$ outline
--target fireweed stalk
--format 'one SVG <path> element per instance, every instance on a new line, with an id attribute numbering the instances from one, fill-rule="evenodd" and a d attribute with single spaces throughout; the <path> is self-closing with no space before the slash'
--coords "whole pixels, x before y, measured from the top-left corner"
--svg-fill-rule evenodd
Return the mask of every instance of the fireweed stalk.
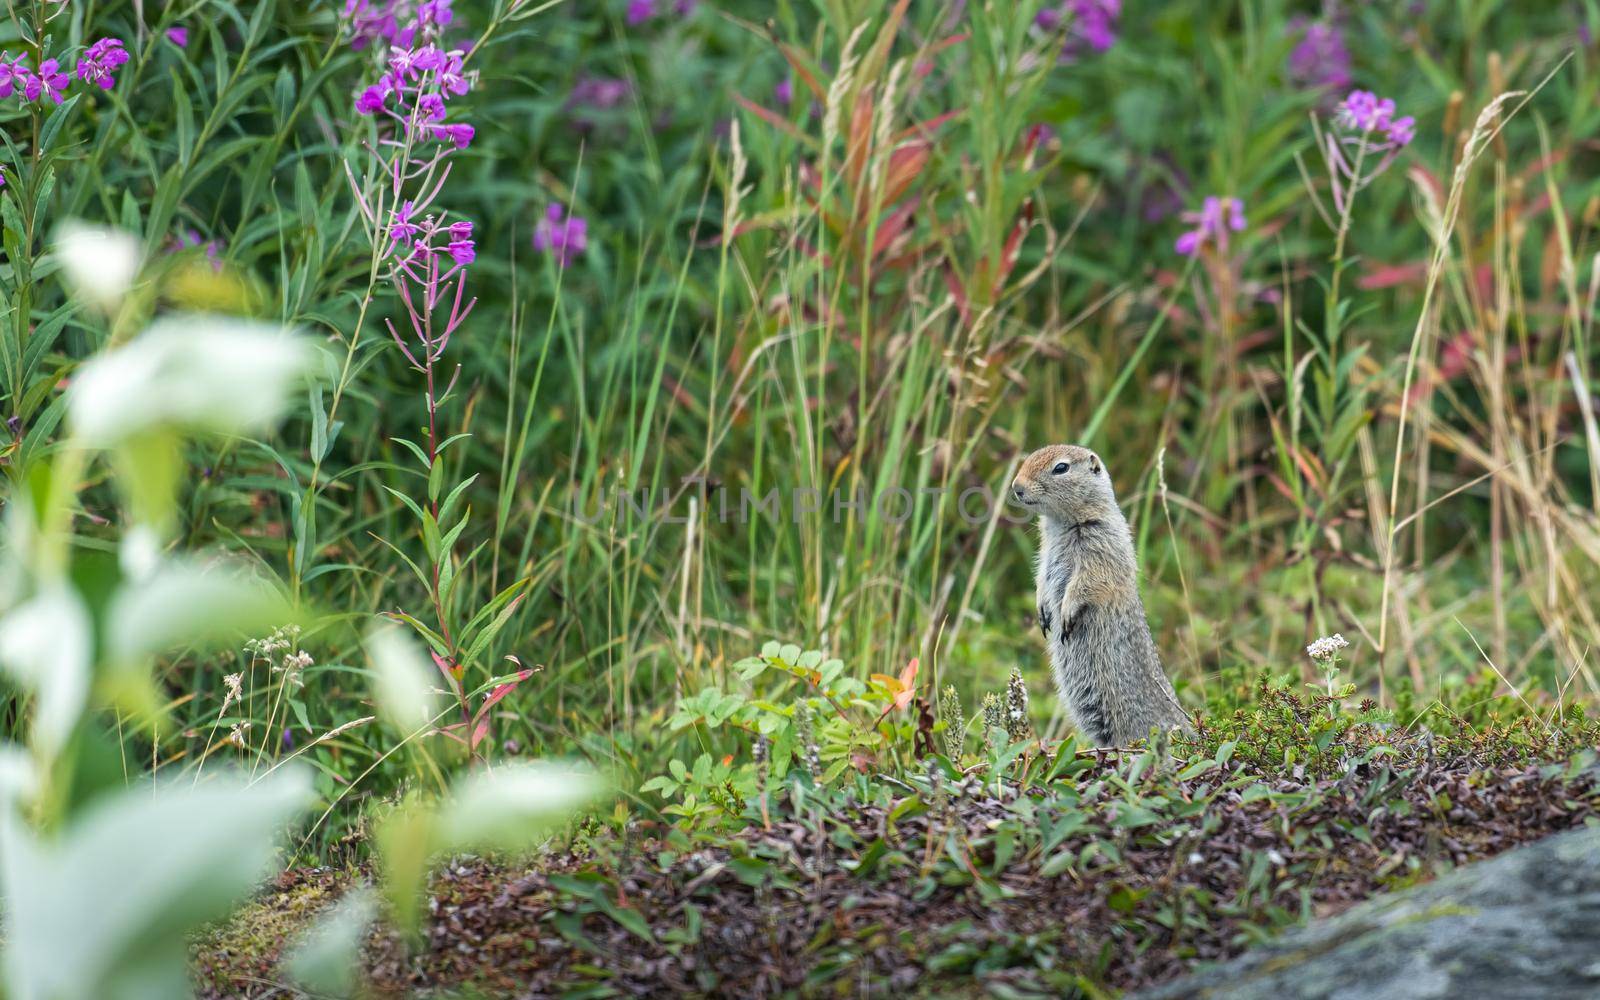
<path id="1" fill-rule="evenodd" d="M 1345 244 L 1351 219 L 1355 195 L 1383 174 L 1415 136 L 1415 122 L 1411 116 L 1397 118 L 1395 101 L 1385 98 L 1381 99 L 1369 91 L 1354 90 L 1341 103 L 1331 130 L 1324 132 L 1314 116 L 1313 127 L 1328 173 L 1337 222 L 1327 212 L 1313 190 L 1313 201 L 1326 222 L 1336 230 L 1333 287 L 1336 297 Z"/>
<path id="2" fill-rule="evenodd" d="M 392 269 L 386 247 L 388 224 L 394 206 L 406 200 L 393 194 L 394 174 L 385 170 L 397 159 L 406 164 L 418 147 L 394 115 L 398 113 L 400 97 L 381 83 L 389 75 L 388 54 L 393 46 L 411 50 L 437 41 L 445 28 L 460 28 L 449 0 L 346 0 L 340 36 L 329 47 L 330 54 L 342 44 L 371 56 L 379 94 L 366 97 L 369 104 L 382 94 L 385 111 L 372 113 L 379 129 L 376 139 L 361 144 L 365 154 L 356 163 L 346 162 L 346 173 L 361 208 L 365 230 L 373 248 L 365 290 L 359 300 L 354 324 L 345 340 L 346 351 L 331 392 L 320 434 L 314 432 L 310 450 L 311 470 L 295 518 L 295 545 L 291 548 L 288 574 L 297 599 L 304 579 L 321 550 L 315 524 L 323 467 L 338 429 L 338 412 L 353 375 L 368 317 L 380 288 L 391 281 Z M 501 28 L 539 9 L 535 0 L 514 0 L 497 8 L 472 43 L 448 54 L 462 56 L 462 63 L 451 62 L 452 72 L 472 84 L 476 76 L 463 70 Z M 471 141 L 463 122 L 441 132 L 453 145 Z M 402 187 L 419 188 L 408 167 L 401 172 Z M 412 198 L 415 213 L 430 200 Z M 369 93 L 365 85 L 356 91 L 356 100 Z M 417 81 L 407 80 L 408 88 L 414 91 Z M 399 142 L 401 146 L 381 145 L 384 141 Z"/>
<path id="3" fill-rule="evenodd" d="M 49 151 L 41 148 L 45 121 L 66 99 L 74 84 L 74 70 L 78 81 L 109 92 L 116 84 L 116 73 L 130 58 L 122 39 L 105 37 L 88 44 L 74 59 L 70 48 L 48 56 L 45 46 L 52 36 L 51 23 L 70 11 L 66 3 L 10 3 L 5 4 L 11 28 L 23 49 L 20 53 L 0 52 L 0 100 L 18 100 L 27 108 L 27 143 L 14 130 L 7 144 L 13 159 L 0 167 L 0 185 L 13 183 L 14 202 L 21 225 L 15 235 L 20 251 L 12 261 L 13 289 L 11 342 L 19 347 L 28 341 L 33 331 L 30 319 L 34 311 L 36 253 L 45 225 L 39 211 L 48 199 L 39 197 L 48 178 L 40 163 Z M 14 436 L 20 436 L 34 407 L 19 401 L 14 390 L 5 425 Z M 119 332 L 115 320 L 110 328 L 113 340 Z M 63 133 L 55 132 L 59 143 Z"/>
<path id="4" fill-rule="evenodd" d="M 1286 341 L 1285 374 L 1289 379 L 1292 417 L 1289 431 L 1291 448 L 1298 448 L 1299 414 L 1303 407 L 1322 428 L 1354 427 L 1368 407 L 1369 387 L 1348 377 L 1347 372 L 1365 345 L 1357 345 L 1353 353 L 1343 349 L 1343 327 L 1347 311 L 1341 299 L 1341 282 L 1347 265 L 1346 248 L 1357 195 L 1389 169 L 1415 136 L 1414 118 L 1397 116 L 1396 102 L 1365 90 L 1352 90 L 1340 104 L 1329 129 L 1324 129 L 1313 114 L 1312 122 L 1317 144 L 1326 165 L 1332 213 L 1307 178 L 1307 187 L 1317 212 L 1336 234 L 1329 279 L 1325 283 L 1325 305 L 1322 342 L 1314 347 L 1321 366 L 1310 400 L 1305 400 Z M 1313 579 L 1306 590 L 1305 623 L 1308 634 L 1315 630 L 1324 573 L 1337 553 L 1321 541 L 1328 536 L 1327 516 L 1340 495 L 1345 471 L 1354 458 L 1355 434 L 1331 435 L 1335 443 L 1323 442 L 1323 474 L 1312 485 L 1319 502 L 1300 504 L 1298 555 L 1308 560 Z M 1292 480 L 1297 474 L 1286 461 L 1283 473 Z"/>
<path id="5" fill-rule="evenodd" d="M 1232 237 L 1247 230 L 1244 204 L 1238 197 L 1207 196 L 1197 211 L 1182 212 L 1181 219 L 1193 227 L 1175 240 L 1174 251 L 1200 265 L 1210 292 L 1209 300 L 1198 274 L 1194 279 L 1194 301 L 1206 327 L 1221 332 L 1221 349 L 1202 351 L 1199 377 L 1207 395 L 1221 416 L 1222 442 L 1228 468 L 1240 467 L 1240 436 L 1236 422 L 1236 338 L 1241 290 L 1245 288 L 1244 275 L 1245 254 L 1234 249 Z"/>
<path id="6" fill-rule="evenodd" d="M 416 5 L 413 21 L 385 32 L 371 26 L 391 24 L 394 10 L 409 4 L 387 4 L 387 19 L 380 19 L 366 0 L 351 0 L 349 7 L 357 40 L 384 42 L 375 46 L 383 71 L 376 82 L 362 89 L 354 99 L 355 113 L 376 119 L 376 139 L 363 144 L 375 167 L 358 180 L 351 171 L 351 184 L 372 238 L 375 269 L 387 279 L 403 303 L 409 328 L 406 334 L 388 319 L 385 325 L 409 363 L 424 377 L 429 429 L 427 456 L 430 470 L 441 450 L 436 421 L 438 406 L 451 387 L 438 391 L 437 370 L 451 337 L 469 315 L 477 300 L 464 300 L 466 270 L 475 258 L 473 222 L 433 210 L 450 176 L 450 156 L 469 147 L 476 132 L 471 124 L 449 120 L 448 102 L 470 92 L 477 75 L 463 70 L 464 50 L 441 48 L 440 37 L 452 18 L 448 0 L 434 0 Z"/>
<path id="7" fill-rule="evenodd" d="M 430 519 L 436 526 L 440 516 L 439 488 L 441 452 L 449 443 L 440 440 L 438 410 L 454 386 L 459 366 L 441 390 L 440 367 L 451 338 L 472 312 L 477 300 L 466 296 L 467 269 L 476 257 L 472 220 L 453 218 L 438 205 L 451 171 L 451 156 L 468 147 L 475 136 L 473 125 L 450 119 L 450 102 L 471 92 L 477 75 L 464 69 L 466 50 L 445 48 L 441 37 L 453 18 L 448 0 L 376 5 L 362 0 L 351 0 L 347 9 L 355 42 L 371 46 L 380 76 L 353 98 L 355 113 L 375 120 L 375 138 L 362 143 L 370 159 L 360 178 L 346 167 L 373 246 L 373 272 L 389 282 L 404 307 L 404 323 L 384 320 L 389 333 L 412 368 L 422 376 L 427 420 L 426 463 Z M 455 680 L 455 645 L 440 586 L 446 550 L 430 545 L 431 600 L 447 658 L 440 661 L 441 670 Z M 464 715 L 469 710 L 458 682 L 453 685 Z"/>

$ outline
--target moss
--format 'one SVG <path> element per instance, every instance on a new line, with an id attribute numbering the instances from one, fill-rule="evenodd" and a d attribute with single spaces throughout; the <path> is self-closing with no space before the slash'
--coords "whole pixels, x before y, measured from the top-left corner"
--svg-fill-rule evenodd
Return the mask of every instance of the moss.
<path id="1" fill-rule="evenodd" d="M 203 995 L 232 995 L 240 983 L 276 977 L 276 966 L 286 945 L 297 937 L 326 906 L 336 901 L 352 881 L 347 873 L 325 872 L 302 878 L 281 878 L 275 886 L 235 912 L 229 920 L 213 925 L 196 936 L 191 945 L 193 965 Z"/>

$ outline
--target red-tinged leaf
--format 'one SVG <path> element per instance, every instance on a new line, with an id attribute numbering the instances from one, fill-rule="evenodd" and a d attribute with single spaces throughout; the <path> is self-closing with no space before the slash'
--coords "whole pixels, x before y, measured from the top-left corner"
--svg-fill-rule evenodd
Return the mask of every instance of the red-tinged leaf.
<path id="1" fill-rule="evenodd" d="M 899 0 L 891 11 L 874 43 L 873 48 L 864 62 L 866 69 L 870 72 L 886 64 L 889 50 L 904 20 L 910 0 Z"/>
<path id="2" fill-rule="evenodd" d="M 1289 486 L 1275 473 L 1268 472 L 1266 477 L 1273 487 L 1283 496 L 1292 503 L 1294 503 L 1307 513 L 1309 513 L 1309 508 L 1305 508 L 1297 503 L 1295 495 Z"/>
<path id="3" fill-rule="evenodd" d="M 474 728 L 468 749 L 475 752 L 480 744 L 489 732 L 490 720 L 486 717 L 480 719 Z"/>
<path id="4" fill-rule="evenodd" d="M 918 199 L 914 198 L 894 210 L 880 222 L 874 241 L 872 256 L 877 257 L 890 247 L 896 240 L 906 232 L 918 204 Z"/>
<path id="5" fill-rule="evenodd" d="M 914 697 L 916 688 L 915 683 L 919 667 L 919 659 L 914 657 L 902 671 L 899 680 L 901 689 L 895 696 L 894 701 L 896 709 L 902 709 L 908 706 Z"/>
<path id="6" fill-rule="evenodd" d="M 453 680 L 460 677 L 460 667 L 435 652 L 430 651 L 430 655 L 434 663 L 447 680 Z"/>
<path id="7" fill-rule="evenodd" d="M 920 60 L 914 65 L 913 74 L 919 79 L 924 79 L 930 75 L 936 64 L 936 56 L 949 48 L 966 41 L 971 36 L 967 33 L 961 33 L 941 40 L 930 46 L 926 51 L 926 57 Z"/>
<path id="8" fill-rule="evenodd" d="M 1319 494 L 1323 494 L 1323 487 L 1326 477 L 1325 471 L 1314 455 L 1307 454 L 1303 449 L 1296 447 L 1291 449 L 1291 456 L 1306 480 Z"/>
<path id="9" fill-rule="evenodd" d="M 679 383 L 669 375 L 662 373 L 662 382 L 680 404 L 691 408 L 696 405 L 696 399 Z"/>
<path id="10" fill-rule="evenodd" d="M 1003 284 L 1013 269 L 1019 256 L 1020 246 L 1033 218 L 1033 204 L 1030 199 L 1023 206 L 1022 217 L 1018 219 L 1007 239 L 1002 251 L 999 267 L 995 276 L 991 292 L 991 298 L 999 298 Z"/>
<path id="11" fill-rule="evenodd" d="M 891 153 L 885 175 L 883 203 L 891 205 L 898 201 L 910 185 L 924 170 L 930 156 L 931 143 L 921 140 L 897 148 Z"/>
<path id="12" fill-rule="evenodd" d="M 811 145 L 812 140 L 781 115 L 749 100 L 741 95 L 735 94 L 733 99 L 742 107 L 791 137 Z"/>
<path id="13" fill-rule="evenodd" d="M 865 167 L 872 134 L 873 102 L 873 89 L 870 84 L 863 87 L 857 94 L 848 128 L 845 163 L 845 172 L 853 189 L 859 185 L 861 175 Z"/>
<path id="14" fill-rule="evenodd" d="M 795 75 L 818 100 L 826 100 L 826 90 L 813 73 L 809 62 L 799 50 L 786 43 L 779 43 L 779 48 Z"/>
<path id="15" fill-rule="evenodd" d="M 969 301 L 965 290 L 960 279 L 955 273 L 952 264 L 948 260 L 944 262 L 943 275 L 947 289 L 955 300 L 959 313 L 964 323 L 970 323 Z"/>
<path id="16" fill-rule="evenodd" d="M 948 49 L 965 42 L 972 36 L 967 32 L 962 32 L 947 37 L 934 43 L 928 48 L 927 52 L 930 57 L 937 55 Z"/>
<path id="17" fill-rule="evenodd" d="M 459 699 L 463 695 L 459 681 L 464 669 L 458 664 L 441 656 L 430 648 L 429 653 L 435 665 L 445 679 L 449 688 Z"/>
<path id="18" fill-rule="evenodd" d="M 431 734 L 445 736 L 459 743 L 464 747 L 469 747 L 468 741 L 459 735 L 446 729 L 434 729 Z"/>
<path id="19" fill-rule="evenodd" d="M 524 669 L 516 673 L 512 679 L 493 688 L 475 714 L 482 719 L 492 707 L 507 696 L 516 687 L 535 673 L 537 669 Z"/>
<path id="20" fill-rule="evenodd" d="M 894 136 L 893 141 L 899 143 L 912 138 L 931 139 L 936 131 L 944 124 L 964 113 L 964 109 L 957 109 L 945 113 L 923 122 L 913 124 Z"/>
<path id="21" fill-rule="evenodd" d="M 1427 263 L 1420 262 L 1411 264 L 1377 266 L 1370 269 L 1357 280 L 1358 287 L 1363 290 L 1375 290 L 1410 284 L 1420 284 L 1425 277 L 1427 269 Z"/>
<path id="22" fill-rule="evenodd" d="M 1447 201 L 1446 186 L 1439 176 L 1418 163 L 1414 163 L 1407 171 L 1407 176 L 1415 183 L 1426 186 L 1441 206 Z"/>

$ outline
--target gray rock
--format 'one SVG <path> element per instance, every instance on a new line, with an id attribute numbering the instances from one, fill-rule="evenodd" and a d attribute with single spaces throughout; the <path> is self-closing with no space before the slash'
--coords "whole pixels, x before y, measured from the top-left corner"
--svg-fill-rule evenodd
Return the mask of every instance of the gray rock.
<path id="1" fill-rule="evenodd" d="M 1450 873 L 1429 884 L 1369 900 L 1340 915 L 1296 929 L 1235 959 L 1138 995 L 1146 1000 L 1209 998 L 1280 1000 L 1425 1000 L 1462 997 L 1527 998 L 1600 998 L 1600 826 L 1560 834 Z"/>

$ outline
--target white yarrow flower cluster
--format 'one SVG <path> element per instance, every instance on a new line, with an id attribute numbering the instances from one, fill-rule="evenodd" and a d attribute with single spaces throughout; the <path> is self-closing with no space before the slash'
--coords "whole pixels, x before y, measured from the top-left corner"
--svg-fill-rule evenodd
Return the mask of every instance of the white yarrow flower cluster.
<path id="1" fill-rule="evenodd" d="M 1350 644 L 1341 634 L 1336 634 L 1319 638 L 1306 647 L 1307 654 L 1314 660 L 1323 661 L 1332 659 L 1343 649 L 1348 648 Z"/>

